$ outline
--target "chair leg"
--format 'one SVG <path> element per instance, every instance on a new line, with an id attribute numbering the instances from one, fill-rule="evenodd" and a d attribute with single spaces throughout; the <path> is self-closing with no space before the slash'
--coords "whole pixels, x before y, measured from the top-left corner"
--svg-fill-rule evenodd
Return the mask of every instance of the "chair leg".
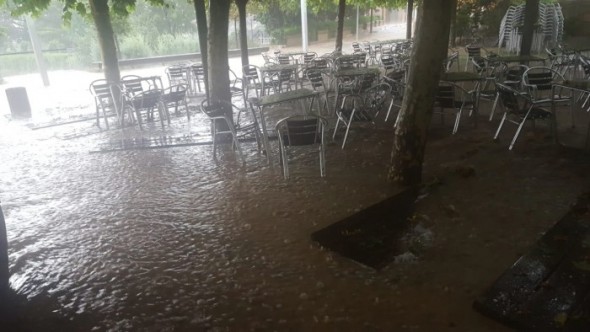
<path id="1" fill-rule="evenodd" d="M 457 133 L 461 117 L 463 108 L 461 107 L 458 112 L 457 112 L 453 129 L 452 133 L 453 135 Z"/>
<path id="2" fill-rule="evenodd" d="M 216 121 L 212 121 L 211 126 L 212 137 L 213 143 L 213 158 L 216 160 L 217 139 Z"/>
<path id="3" fill-rule="evenodd" d="M 323 141 L 320 145 L 319 149 L 320 159 L 320 171 L 321 177 L 325 177 L 325 151 L 323 143 Z"/>
<path id="4" fill-rule="evenodd" d="M 500 132 L 505 121 L 507 116 L 506 112 L 504 113 L 498 128 L 495 134 L 493 139 L 496 140 L 497 140 Z"/>
<path id="5" fill-rule="evenodd" d="M 496 93 L 496 95 L 494 101 L 489 117 L 489 121 L 491 122 L 495 113 L 495 110 L 497 106 L 497 104 L 499 100 L 499 93 Z"/>
<path id="6" fill-rule="evenodd" d="M 512 149 L 526 121 L 526 116 L 525 116 L 522 121 L 521 121 L 513 138 L 509 147 L 509 150 L 513 150 Z"/>
<path id="7" fill-rule="evenodd" d="M 351 124 L 353 120 L 354 116 L 354 115 L 356 112 L 356 105 L 354 105 L 354 107 L 352 111 L 351 112 L 350 118 L 349 118 L 347 123 L 345 123 L 346 125 L 346 129 L 342 145 L 342 149 L 344 149 Z"/>

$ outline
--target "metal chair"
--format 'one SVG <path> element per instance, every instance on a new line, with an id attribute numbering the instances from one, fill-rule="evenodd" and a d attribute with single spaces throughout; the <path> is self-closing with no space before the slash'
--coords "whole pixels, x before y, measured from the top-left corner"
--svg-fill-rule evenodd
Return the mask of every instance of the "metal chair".
<path id="1" fill-rule="evenodd" d="M 550 107 L 552 103 L 564 105 L 569 103 L 572 107 L 571 112 L 572 127 L 575 122 L 574 115 L 573 104 L 571 95 L 571 91 L 553 88 L 553 83 L 559 83 L 565 80 L 563 76 L 557 71 L 548 67 L 531 67 L 524 72 L 522 80 L 522 84 L 525 91 L 529 96 L 532 103 L 536 106 L 545 106 Z M 569 95 L 563 94 L 565 93 L 569 93 Z"/>
<path id="2" fill-rule="evenodd" d="M 307 146 L 317 146 L 319 151 L 319 155 L 320 171 L 321 177 L 325 177 L 325 148 L 324 131 L 328 121 L 321 117 L 307 115 L 309 116 L 291 116 L 278 121 L 276 128 L 277 135 L 279 140 L 280 158 L 283 169 L 283 174 L 285 179 L 289 179 L 288 154 L 288 150 L 294 147 Z"/>
<path id="3" fill-rule="evenodd" d="M 340 105 L 335 111 L 337 119 L 332 137 L 334 140 L 341 123 L 345 126 L 345 132 L 341 148 L 344 149 L 346 143 L 350 128 L 353 122 L 365 122 L 372 121 L 377 115 L 382 108 L 386 100 L 390 99 L 391 87 L 388 83 L 382 83 L 375 86 L 363 89 L 356 87 L 351 88 L 351 89 L 340 94 L 342 98 Z M 353 84 L 353 86 L 362 86 L 364 82 L 368 82 L 368 79 L 364 80 L 362 77 L 356 80 L 358 82 Z M 389 112 L 392 106 L 391 102 L 388 111 Z"/>
<path id="4" fill-rule="evenodd" d="M 100 127 L 100 113 L 102 112 L 106 128 L 109 129 L 108 117 L 112 114 L 116 114 L 117 110 L 111 93 L 110 84 L 104 79 L 99 79 L 92 82 L 89 87 L 90 92 L 94 98 L 96 112 L 96 116 L 97 126 Z"/>
<path id="5" fill-rule="evenodd" d="M 473 58 L 481 58 L 482 56 L 481 51 L 481 47 L 477 46 L 467 45 L 466 47 L 467 59 L 464 70 L 467 71 L 470 62 L 472 62 Z"/>
<path id="6" fill-rule="evenodd" d="M 188 87 L 182 84 L 178 84 L 167 88 L 162 91 L 162 95 L 161 97 L 163 105 L 167 109 L 172 106 L 174 106 L 175 112 L 178 116 L 178 109 L 179 103 L 183 105 L 187 115 L 187 119 L 190 120 L 190 112 L 188 107 L 187 98 L 187 93 Z"/>
<path id="7" fill-rule="evenodd" d="M 201 83 L 203 83 L 203 90 L 205 87 L 205 75 L 204 66 L 201 64 L 194 64 L 190 66 L 191 74 L 191 85 L 193 88 L 193 93 L 197 93 L 194 89 L 195 85 L 199 93 L 202 92 L 201 87 Z"/>
<path id="8" fill-rule="evenodd" d="M 245 94 L 246 98 L 248 98 L 251 90 L 254 90 L 257 98 L 258 98 L 263 94 L 261 93 L 262 85 L 259 75 L 259 67 L 252 65 L 248 65 L 243 67 L 243 79 Z"/>
<path id="9" fill-rule="evenodd" d="M 445 109 L 449 109 L 455 112 L 455 120 L 452 132 L 452 134 L 456 134 L 458 130 L 462 114 L 465 109 L 470 109 L 470 116 L 472 116 L 475 110 L 476 103 L 474 99 L 474 91 L 468 91 L 460 86 L 451 82 L 440 81 L 435 101 L 435 108 L 440 107 L 441 121 L 444 122 Z"/>
<path id="10" fill-rule="evenodd" d="M 232 146 L 237 150 L 239 155 L 244 163 L 245 159 L 239 140 L 253 135 L 258 145 L 258 151 L 260 151 L 260 129 L 257 121 L 254 115 L 251 123 L 245 124 L 240 124 L 240 109 L 228 102 L 220 101 L 210 102 L 207 98 L 201 102 L 201 111 L 211 120 L 211 132 L 213 144 L 213 155 L 216 160 L 216 153 L 219 136 L 229 134 L 232 138 Z M 234 122 L 233 114 L 236 109 L 239 117 Z"/>
<path id="11" fill-rule="evenodd" d="M 243 79 L 238 77 L 235 73 L 235 72 L 230 69 L 229 68 L 230 90 L 232 99 L 235 97 L 241 97 L 243 101 L 244 105 L 246 105 L 246 96 L 244 88 Z"/>
<path id="12" fill-rule="evenodd" d="M 190 68 L 185 65 L 174 65 L 166 67 L 165 71 L 168 78 L 170 86 L 174 85 L 183 84 L 190 85 L 189 78 L 189 72 Z"/>
<path id="13" fill-rule="evenodd" d="M 534 126 L 535 120 L 540 119 L 548 119 L 552 120 L 553 116 L 549 110 L 536 106 L 530 96 L 520 92 L 508 86 L 497 83 L 496 88 L 500 97 L 501 104 L 504 109 L 504 114 L 497 130 L 494 136 L 494 140 L 497 140 L 504 123 L 506 120 L 519 126 L 509 146 L 509 150 L 511 151 L 526 121 L 531 120 Z M 508 119 L 509 116 L 514 119 Z"/>
<path id="14" fill-rule="evenodd" d="M 323 96 L 323 101 L 324 102 L 320 101 L 320 107 L 324 109 L 326 114 L 329 114 L 330 106 L 329 108 L 328 95 L 329 91 L 325 86 L 323 77 L 322 72 L 318 69 L 313 68 L 306 71 L 306 76 L 310 83 L 314 91 L 320 92 L 320 100 Z M 319 112 L 321 113 L 321 109 Z"/>

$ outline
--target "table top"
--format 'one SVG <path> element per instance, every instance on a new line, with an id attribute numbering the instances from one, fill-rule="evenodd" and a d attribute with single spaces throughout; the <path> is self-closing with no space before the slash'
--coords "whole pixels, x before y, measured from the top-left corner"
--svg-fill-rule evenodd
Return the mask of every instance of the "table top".
<path id="1" fill-rule="evenodd" d="M 381 73 L 378 67 L 369 67 L 367 68 L 357 68 L 345 69 L 337 71 L 334 74 L 335 77 L 358 76 L 365 75 L 377 74 Z"/>
<path id="2" fill-rule="evenodd" d="M 275 71 L 288 70 L 290 69 L 295 70 L 299 67 L 298 66 L 297 64 L 270 64 L 272 65 L 268 65 L 260 67 L 260 70 L 264 72 L 265 71 Z"/>
<path id="3" fill-rule="evenodd" d="M 545 61 L 546 59 L 541 57 L 530 55 L 509 55 L 505 56 L 498 56 L 490 58 L 490 60 L 493 60 L 503 62 L 522 62 L 541 61 Z"/>
<path id="4" fill-rule="evenodd" d="M 555 84 L 553 85 L 560 86 L 561 86 L 569 88 L 578 89 L 576 90 L 590 91 L 590 80 L 566 80 L 561 83 Z"/>
<path id="5" fill-rule="evenodd" d="M 293 90 L 281 93 L 276 93 L 268 96 L 264 96 L 258 100 L 258 106 L 265 107 L 263 106 L 268 106 L 285 102 L 301 99 L 313 97 L 319 94 L 318 92 L 306 88 L 302 88 L 304 89 Z"/>
<path id="6" fill-rule="evenodd" d="M 454 82 L 469 81 L 473 81 L 482 80 L 481 76 L 474 72 L 447 72 L 449 73 L 444 73 L 440 76 L 442 81 Z"/>

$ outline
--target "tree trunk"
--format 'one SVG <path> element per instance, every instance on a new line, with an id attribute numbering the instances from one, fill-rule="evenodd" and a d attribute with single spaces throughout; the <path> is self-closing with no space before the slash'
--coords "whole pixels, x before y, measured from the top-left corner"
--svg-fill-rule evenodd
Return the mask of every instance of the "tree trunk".
<path id="1" fill-rule="evenodd" d="M 400 118 L 394 134 L 394 145 L 392 153 L 391 166 L 388 177 L 391 181 L 404 185 L 413 186 L 421 183 L 423 161 L 428 129 L 432 115 L 432 110 L 442 69 L 442 63 L 447 55 L 452 0 L 424 0 L 419 7 L 416 39 L 412 53 L 407 87 L 400 112 Z"/>
<path id="2" fill-rule="evenodd" d="M 337 30 L 336 40 L 335 45 L 335 50 L 338 51 L 342 51 L 343 41 L 344 20 L 345 14 L 346 0 L 339 0 L 338 9 Z"/>
<path id="3" fill-rule="evenodd" d="M 412 37 L 412 26 L 413 16 L 414 4 L 414 0 L 408 0 L 407 7 L 407 15 L 406 39 L 411 39 Z"/>
<path id="4" fill-rule="evenodd" d="M 5 221 L 3 213 L 1 206 L 0 207 L 0 295 L 4 295 L 6 294 L 9 288 L 9 276 L 10 278 L 9 270 L 8 249 L 8 245 L 6 227 Z M 0 296 L 0 300 L 3 300 L 1 296 Z"/>
<path id="5" fill-rule="evenodd" d="M 230 0 L 217 0 L 209 2 L 209 13 L 208 50 L 208 63 L 210 96 L 210 100 L 215 101 L 217 100 L 231 102 L 230 84 L 229 77 L 228 50 L 228 31 Z"/>
<path id="6" fill-rule="evenodd" d="M 240 43 L 241 57 L 242 67 L 249 65 L 248 45 L 247 34 L 246 8 L 248 0 L 235 0 L 238 10 L 239 15 L 240 35 Z"/>
<path id="7" fill-rule="evenodd" d="M 199 42 L 199 47 L 201 56 L 201 60 L 204 70 L 204 76 L 205 91 L 208 99 L 210 95 L 209 90 L 208 76 L 208 63 L 207 40 L 208 33 L 207 24 L 206 9 L 204 0 L 193 0 L 195 11 Z"/>
<path id="8" fill-rule="evenodd" d="M 369 33 L 372 33 L 373 31 L 373 10 L 374 9 L 370 8 L 370 20 Z"/>
<path id="9" fill-rule="evenodd" d="M 453 0 L 451 5 L 452 9 L 451 14 L 451 22 L 450 39 L 450 43 L 451 47 L 456 47 L 456 39 L 457 27 L 456 22 L 457 4 L 457 0 Z"/>
<path id="10" fill-rule="evenodd" d="M 535 25 L 538 19 L 539 5 L 540 0 L 526 0 L 525 12 L 524 23 L 522 34 L 521 46 L 520 51 L 520 55 L 530 55 L 533 41 L 533 37 L 535 29 Z"/>
<path id="11" fill-rule="evenodd" d="M 98 39 L 101 51 L 101 55 L 102 59 L 105 78 L 109 83 L 118 83 L 120 80 L 120 74 L 118 62 L 117 52 L 115 44 L 114 34 L 111 22 L 108 3 L 108 0 L 90 0 L 90 6 L 91 12 L 98 35 Z"/>

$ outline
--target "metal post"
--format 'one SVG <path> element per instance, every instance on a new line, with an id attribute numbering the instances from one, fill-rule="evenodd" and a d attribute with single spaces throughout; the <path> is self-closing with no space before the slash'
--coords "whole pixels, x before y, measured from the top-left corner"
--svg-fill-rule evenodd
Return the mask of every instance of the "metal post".
<path id="1" fill-rule="evenodd" d="M 0 204 L 0 295 L 4 294 L 8 291 L 9 287 L 9 279 L 10 275 L 9 272 L 8 249 L 7 235 L 5 221 L 1 206 Z"/>
<path id="2" fill-rule="evenodd" d="M 358 43 L 359 37 L 359 5 L 357 5 L 356 12 L 356 40 Z"/>
<path id="3" fill-rule="evenodd" d="M 307 52 L 308 48 L 308 36 L 307 15 L 307 9 L 306 0 L 301 0 L 301 20 L 302 44 L 302 48 L 303 52 Z"/>
<path id="4" fill-rule="evenodd" d="M 30 17 L 26 15 L 25 20 L 26 24 L 29 35 L 35 56 L 38 68 L 42 78 L 44 86 L 49 86 L 49 81 L 46 64 L 43 57 L 41 48 L 38 39 L 36 32 L 34 23 Z"/>

